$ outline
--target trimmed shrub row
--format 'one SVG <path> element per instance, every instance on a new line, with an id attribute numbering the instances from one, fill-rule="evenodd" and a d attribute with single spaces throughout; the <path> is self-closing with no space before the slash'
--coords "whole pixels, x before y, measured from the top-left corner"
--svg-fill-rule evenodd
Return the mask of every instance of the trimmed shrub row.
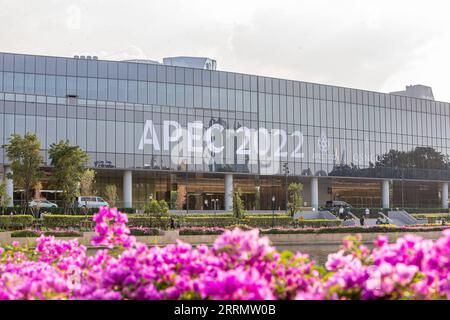
<path id="1" fill-rule="evenodd" d="M 447 215 L 450 211 L 450 209 L 438 208 L 405 208 L 404 210 L 412 214 L 433 214 L 440 213 L 444 214 L 447 213 Z"/>
<path id="2" fill-rule="evenodd" d="M 426 232 L 441 231 L 450 227 L 446 226 L 424 227 L 406 227 L 384 226 L 371 226 L 369 227 L 341 227 L 319 228 L 315 229 L 311 228 L 303 229 L 273 229 L 261 230 L 261 233 L 268 234 L 308 234 L 343 233 L 376 233 L 399 232 Z"/>
<path id="3" fill-rule="evenodd" d="M 170 217 L 162 217 L 158 218 L 146 215 L 140 215 L 134 214 L 136 215 L 129 215 L 128 218 L 128 223 L 127 225 L 131 227 L 138 227 L 157 228 L 166 229 L 169 227 L 170 223 Z"/>
<path id="4" fill-rule="evenodd" d="M 43 234 L 46 236 L 65 237 L 81 237 L 84 235 L 80 232 L 71 230 L 72 231 L 47 231 L 43 232 L 38 230 L 32 230 L 27 229 L 23 230 L 14 231 L 11 233 L 11 237 L 29 237 L 36 238 Z"/>
<path id="5" fill-rule="evenodd" d="M 130 230 L 130 234 L 134 236 L 157 236 L 162 235 L 162 234 L 159 229 L 154 228 L 136 227 L 131 227 Z"/>
<path id="6" fill-rule="evenodd" d="M 13 215 L 11 216 L 4 215 L 0 216 L 0 229 L 8 229 L 6 230 L 15 229 L 23 229 L 32 226 L 34 219 L 32 215 Z"/>
<path id="7" fill-rule="evenodd" d="M 92 217 L 83 215 L 43 215 L 42 225 L 47 228 L 80 228 L 82 227 L 91 228 L 94 226 L 94 222 L 92 221 Z"/>
<path id="8" fill-rule="evenodd" d="M 381 226 L 372 226 L 370 227 L 341 227 L 319 228 L 304 228 L 306 229 L 291 228 L 260 229 L 260 234 L 322 234 L 345 233 L 376 233 L 399 232 L 426 232 L 441 231 L 450 227 L 439 226 L 431 227 L 403 227 Z M 228 228 L 198 228 L 194 227 L 192 228 L 181 228 L 178 235 L 220 235 Z"/>
<path id="9" fill-rule="evenodd" d="M 294 220 L 288 216 L 277 216 L 273 219 L 269 216 L 248 216 L 240 220 L 230 216 L 197 216 L 175 217 L 158 217 L 134 214 L 128 216 L 128 225 L 131 227 L 140 227 L 166 229 L 170 227 L 171 219 L 173 219 L 176 225 L 181 225 L 185 227 L 220 227 L 224 228 L 233 225 L 247 225 L 253 228 L 272 228 L 272 222 L 274 227 L 325 227 L 340 226 L 341 220 L 327 220 L 323 219 L 311 220 Z M 25 229 L 31 227 L 34 221 L 40 221 L 41 226 L 50 229 L 67 228 L 93 228 L 94 224 L 91 216 L 79 215 L 62 215 L 44 214 L 41 220 L 34 220 L 31 215 L 0 216 L 0 228 L 5 229 Z"/>
<path id="10" fill-rule="evenodd" d="M 450 215 L 448 214 L 442 214 L 438 213 L 436 214 L 413 214 L 412 216 L 420 220 L 425 219 L 427 220 L 429 224 L 433 224 L 443 220 L 445 221 L 449 221 L 450 219 Z"/>
<path id="11" fill-rule="evenodd" d="M 241 220 L 235 218 L 230 216 L 226 217 L 205 216 L 169 217 L 162 217 L 158 218 L 145 215 L 135 215 L 128 216 L 128 225 L 131 227 L 141 227 L 167 229 L 170 225 L 171 218 L 177 225 L 181 224 L 186 227 L 227 227 L 231 225 L 240 225 L 244 224 L 251 227 L 266 228 L 272 227 L 272 217 L 266 216 L 248 216 Z M 90 227 L 94 226 L 92 221 L 89 217 L 87 221 L 84 215 L 44 215 L 42 226 L 49 228 L 71 228 Z M 275 227 L 288 227 L 292 226 L 301 227 L 325 227 L 340 226 L 341 220 L 328 220 L 324 219 L 308 220 L 294 220 L 290 217 L 284 216 L 274 218 L 273 222 Z"/>

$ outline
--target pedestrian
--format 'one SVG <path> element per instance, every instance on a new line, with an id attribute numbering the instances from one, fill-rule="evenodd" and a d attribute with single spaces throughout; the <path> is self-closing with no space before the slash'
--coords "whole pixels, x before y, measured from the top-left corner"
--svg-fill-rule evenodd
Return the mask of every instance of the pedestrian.
<path id="1" fill-rule="evenodd" d="M 343 219 L 344 215 L 343 216 L 344 212 L 344 208 L 341 206 L 339 209 L 339 218 L 342 219 Z"/>
<path id="2" fill-rule="evenodd" d="M 363 226 L 364 226 L 364 219 L 365 221 L 363 214 L 360 219 L 360 225 Z"/>
<path id="3" fill-rule="evenodd" d="M 171 218 L 170 223 L 170 227 L 171 229 L 175 229 L 175 222 L 173 218 Z"/>
<path id="4" fill-rule="evenodd" d="M 365 214 L 367 218 L 368 218 L 370 214 L 370 211 L 367 207 L 365 210 Z"/>
<path id="5" fill-rule="evenodd" d="M 78 212 L 79 203 L 76 197 L 73 204 L 73 210 L 74 214 L 77 214 Z"/>

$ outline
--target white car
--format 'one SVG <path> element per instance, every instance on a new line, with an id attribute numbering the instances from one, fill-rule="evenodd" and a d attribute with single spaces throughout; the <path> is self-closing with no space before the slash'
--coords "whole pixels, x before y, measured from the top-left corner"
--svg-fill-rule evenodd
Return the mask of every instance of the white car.
<path id="1" fill-rule="evenodd" d="M 33 199 L 33 200 L 29 202 L 29 207 L 46 208 L 56 208 L 59 206 L 55 203 L 53 203 L 47 200 L 41 199 Z"/>
<path id="2" fill-rule="evenodd" d="M 109 206 L 109 203 L 108 203 L 100 197 L 94 196 L 83 196 L 75 198 L 77 203 L 78 203 L 78 207 L 91 208 L 98 208 L 102 206 Z"/>

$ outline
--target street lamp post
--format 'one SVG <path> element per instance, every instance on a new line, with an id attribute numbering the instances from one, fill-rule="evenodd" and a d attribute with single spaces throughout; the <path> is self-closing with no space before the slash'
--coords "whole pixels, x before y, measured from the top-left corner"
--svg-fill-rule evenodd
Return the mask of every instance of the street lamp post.
<path id="1" fill-rule="evenodd" d="M 288 210 L 288 179 L 289 169 L 288 164 L 289 163 L 285 162 L 283 164 L 283 169 L 285 176 L 285 212 L 287 216 Z"/>
<path id="2" fill-rule="evenodd" d="M 260 208 L 260 203 L 259 205 L 260 197 L 260 185 L 258 185 L 256 186 L 255 187 L 256 192 L 255 197 L 255 210 L 259 210 Z"/>
<path id="3" fill-rule="evenodd" d="M 275 197 L 273 194 L 272 199 L 272 228 L 274 228 L 274 219 L 275 203 Z"/>

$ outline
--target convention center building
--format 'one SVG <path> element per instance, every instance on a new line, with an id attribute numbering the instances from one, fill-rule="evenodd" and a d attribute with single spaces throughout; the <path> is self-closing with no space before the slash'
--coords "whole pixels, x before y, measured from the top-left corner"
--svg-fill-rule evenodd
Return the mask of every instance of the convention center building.
<path id="1" fill-rule="evenodd" d="M 89 154 L 87 166 L 97 171 L 97 191 L 101 195 L 106 185 L 115 184 L 118 190 L 120 207 L 141 207 L 150 197 L 169 200 L 172 208 L 182 210 L 228 210 L 232 208 L 234 192 L 239 191 L 248 210 L 284 209 L 286 205 L 286 188 L 293 182 L 302 182 L 304 206 L 316 208 L 322 207 L 330 200 L 345 201 L 354 207 L 413 208 L 447 208 L 450 176 L 450 103 L 435 101 L 431 88 L 420 85 L 408 86 L 405 91 L 384 93 L 218 70 L 214 59 L 199 57 L 169 57 L 160 62 L 149 60 L 108 61 L 92 56 L 59 57 L 6 53 L 0 53 L 0 144 L 7 144 L 11 134 L 36 133 L 40 140 L 46 171 L 52 176 L 48 152 L 51 144 L 63 140 L 79 146 Z M 4 148 L 0 148 L 0 177 L 11 170 Z M 9 179 L 6 190 L 16 199 L 20 198 L 20 192 Z M 50 180 L 44 180 L 44 189 L 51 190 Z"/>

